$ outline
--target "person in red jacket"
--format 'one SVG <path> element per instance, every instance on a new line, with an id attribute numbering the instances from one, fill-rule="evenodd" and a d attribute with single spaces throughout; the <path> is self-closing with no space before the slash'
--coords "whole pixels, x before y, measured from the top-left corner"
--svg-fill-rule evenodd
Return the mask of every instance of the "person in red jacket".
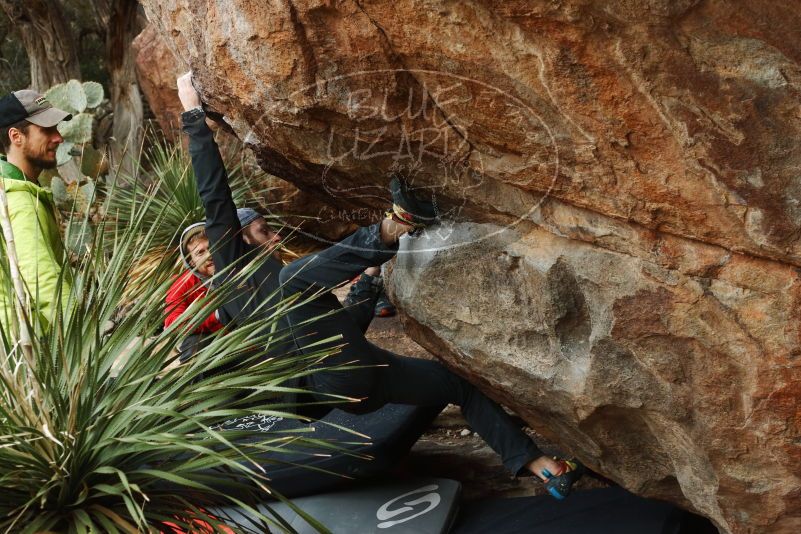
<path id="1" fill-rule="evenodd" d="M 187 270 L 176 278 L 166 295 L 166 314 L 164 322 L 165 328 L 169 327 L 179 319 L 193 302 L 204 297 L 208 291 L 208 284 L 215 270 L 209 251 L 209 243 L 205 233 L 205 224 L 201 222 L 193 224 L 186 228 L 181 235 L 179 250 L 183 262 Z M 219 320 L 215 311 L 211 314 L 188 336 L 182 342 L 179 349 L 181 363 L 186 361 L 203 346 L 203 340 L 205 336 L 218 330 L 223 326 Z"/>
<path id="2" fill-rule="evenodd" d="M 208 240 L 205 234 L 205 223 L 195 223 L 186 228 L 182 233 L 179 250 L 183 262 L 187 270 L 178 276 L 168 291 L 166 299 L 167 307 L 167 316 L 164 322 L 167 328 L 179 318 L 192 302 L 204 296 L 208 290 L 206 284 L 214 272 L 214 266 L 208 251 Z M 213 313 L 198 327 L 197 332 L 212 332 L 218 330 L 222 325 Z"/>
<path id="3" fill-rule="evenodd" d="M 205 233 L 205 223 L 199 222 L 189 226 L 182 232 L 179 249 L 183 263 L 187 270 L 176 278 L 167 293 L 166 300 L 166 315 L 164 323 L 166 329 L 182 316 L 193 302 L 206 296 L 215 269 L 209 249 L 209 241 Z M 240 208 L 236 212 L 242 227 L 243 240 L 249 244 L 271 246 L 280 241 L 280 236 L 271 230 L 266 220 L 255 210 L 248 208 Z M 202 347 L 208 335 L 223 327 L 215 310 L 181 343 L 179 349 L 181 362 L 186 361 Z"/>

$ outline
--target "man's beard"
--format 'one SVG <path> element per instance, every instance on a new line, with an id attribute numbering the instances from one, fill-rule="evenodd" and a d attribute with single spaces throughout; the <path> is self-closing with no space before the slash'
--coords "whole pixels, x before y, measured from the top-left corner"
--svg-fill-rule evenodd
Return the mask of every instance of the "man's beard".
<path id="1" fill-rule="evenodd" d="M 52 160 L 44 159 L 39 156 L 35 156 L 28 153 L 24 153 L 26 159 L 35 167 L 41 169 L 53 169 L 57 167 L 57 159 L 53 158 Z"/>
<path id="2" fill-rule="evenodd" d="M 38 158 L 33 157 L 29 157 L 28 160 L 36 167 L 42 169 L 53 169 L 57 167 L 57 160 L 45 160 Z"/>

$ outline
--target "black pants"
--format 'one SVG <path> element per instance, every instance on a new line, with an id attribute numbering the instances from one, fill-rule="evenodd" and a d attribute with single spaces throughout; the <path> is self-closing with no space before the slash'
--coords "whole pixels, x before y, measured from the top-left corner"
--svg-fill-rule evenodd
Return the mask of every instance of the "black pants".
<path id="1" fill-rule="evenodd" d="M 347 370 L 325 370 L 314 373 L 306 379 L 306 387 L 317 393 L 318 400 L 332 400 L 326 394 L 358 399 L 358 402 L 343 402 L 336 407 L 354 413 L 369 413 L 389 403 L 423 406 L 436 406 L 451 403 L 460 406 L 468 423 L 501 457 L 506 468 L 515 475 L 529 474 L 522 468 L 529 462 L 543 454 L 506 412 L 467 381 L 449 370 L 439 362 L 400 356 L 375 346 L 365 339 L 362 327 L 342 307 L 338 300 L 329 290 L 354 277 L 368 267 L 382 264 L 396 255 L 397 247 L 387 247 L 380 239 L 379 224 L 359 230 L 339 243 L 319 253 L 302 258 L 284 267 L 280 276 L 286 296 L 299 293 L 306 296 L 322 290 L 318 297 L 291 312 L 289 316 L 299 348 L 331 338 L 326 344 L 339 349 L 324 361 L 321 367 L 358 366 Z"/>

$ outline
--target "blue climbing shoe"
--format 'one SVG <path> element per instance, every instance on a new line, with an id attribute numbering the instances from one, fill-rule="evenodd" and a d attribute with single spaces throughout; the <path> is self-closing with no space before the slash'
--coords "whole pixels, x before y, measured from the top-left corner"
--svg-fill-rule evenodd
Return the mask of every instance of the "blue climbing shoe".
<path id="1" fill-rule="evenodd" d="M 546 470 L 542 472 L 548 479 L 544 484 L 548 492 L 555 498 L 559 500 L 565 499 L 569 494 L 574 483 L 582 477 L 585 471 L 585 467 L 574 458 L 573 460 L 558 460 L 559 463 L 564 465 L 561 475 L 553 475 Z"/>

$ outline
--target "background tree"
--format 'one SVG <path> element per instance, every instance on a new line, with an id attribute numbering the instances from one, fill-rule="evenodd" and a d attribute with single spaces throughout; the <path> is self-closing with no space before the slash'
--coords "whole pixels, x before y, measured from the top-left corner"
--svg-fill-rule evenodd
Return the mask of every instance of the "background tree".
<path id="1" fill-rule="evenodd" d="M 25 49 L 18 37 L 10 20 L 0 10 L 0 94 L 4 94 L 29 85 L 30 77 L 29 65 Z"/>
<path id="2" fill-rule="evenodd" d="M 0 5 L 18 34 L 26 50 L 30 67 L 30 87 L 42 91 L 53 85 L 80 78 L 80 67 L 74 38 L 60 3 L 55 0 L 0 0 Z"/>
<path id="3" fill-rule="evenodd" d="M 113 124 L 112 137 L 117 141 L 111 145 L 112 164 L 121 165 L 122 173 L 129 176 L 133 173 L 143 137 L 143 103 L 136 76 L 135 61 L 132 44 L 134 39 L 144 27 L 144 22 L 137 0 L 91 0 L 96 15 L 97 27 L 105 42 L 105 63 L 109 78 L 109 90 L 113 111 Z"/>

